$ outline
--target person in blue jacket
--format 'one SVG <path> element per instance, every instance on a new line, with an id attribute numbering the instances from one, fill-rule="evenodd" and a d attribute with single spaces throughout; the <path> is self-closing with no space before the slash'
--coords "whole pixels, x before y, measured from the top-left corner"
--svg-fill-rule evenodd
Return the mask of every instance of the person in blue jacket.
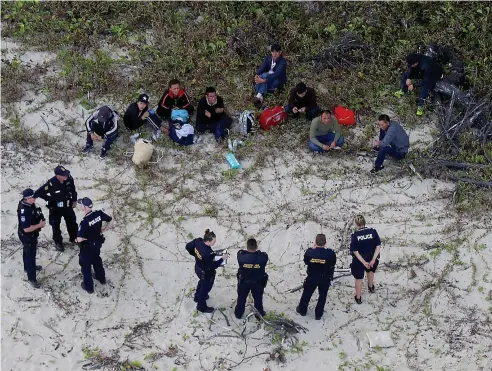
<path id="1" fill-rule="evenodd" d="M 374 168 L 370 172 L 374 174 L 385 168 L 384 167 L 384 161 L 387 154 L 398 160 L 405 158 L 408 152 L 410 146 L 409 137 L 401 125 L 398 122 L 390 121 L 389 115 L 383 114 L 378 117 L 378 123 L 380 128 L 379 141 L 376 142 L 376 146 L 373 149 L 379 153 L 376 159 Z"/>
<path id="2" fill-rule="evenodd" d="M 282 54 L 280 45 L 274 43 L 271 47 L 271 56 L 266 56 L 263 61 L 262 65 L 257 69 L 255 77 L 255 97 L 253 102 L 257 107 L 261 106 L 265 95 L 269 92 L 273 92 L 278 89 L 282 89 L 287 82 L 286 67 L 287 66 L 286 61 Z"/>
<path id="3" fill-rule="evenodd" d="M 205 232 L 204 237 L 195 239 L 186 245 L 186 249 L 195 259 L 195 272 L 199 279 L 194 298 L 195 302 L 197 302 L 197 310 L 203 313 L 210 313 L 214 311 L 214 308 L 207 305 L 206 300 L 210 297 L 208 295 L 212 288 L 215 280 L 216 270 L 219 267 L 229 258 L 229 254 L 222 254 L 220 258 L 216 260 L 216 254 L 212 249 L 216 242 L 216 234 L 208 229 Z"/>

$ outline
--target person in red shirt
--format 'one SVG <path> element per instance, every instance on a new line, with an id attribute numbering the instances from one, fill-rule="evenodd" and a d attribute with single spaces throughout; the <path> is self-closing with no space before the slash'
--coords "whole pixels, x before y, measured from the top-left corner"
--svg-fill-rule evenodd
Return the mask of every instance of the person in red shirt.
<path id="1" fill-rule="evenodd" d="M 179 80 L 173 78 L 169 83 L 169 89 L 164 93 L 159 102 L 156 112 L 162 119 L 171 119 L 171 113 L 173 109 L 183 109 L 187 110 L 190 116 L 193 114 L 194 108 L 192 104 L 188 95 L 185 90 L 181 85 Z"/>

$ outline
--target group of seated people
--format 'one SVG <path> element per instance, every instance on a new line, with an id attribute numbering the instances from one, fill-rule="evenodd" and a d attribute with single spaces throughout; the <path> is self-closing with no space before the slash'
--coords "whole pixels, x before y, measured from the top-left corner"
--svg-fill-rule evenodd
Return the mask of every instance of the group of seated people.
<path id="1" fill-rule="evenodd" d="M 136 101 L 129 106 L 124 114 L 123 121 L 126 128 L 131 131 L 139 130 L 145 125 L 150 125 L 153 129 L 153 138 L 157 139 L 164 132 L 175 142 L 181 145 L 190 145 L 196 142 L 195 131 L 199 133 L 211 132 L 219 142 L 227 136 L 233 120 L 225 111 L 224 101 L 214 87 L 207 87 L 204 96 L 198 101 L 195 126 L 191 124 L 190 117 L 195 111 L 189 96 L 178 79 L 174 79 L 169 82 L 168 90 L 164 93 L 159 101 L 156 109 L 149 109 L 149 95 L 141 94 Z M 302 113 L 311 122 L 308 146 L 313 152 L 325 152 L 339 149 L 345 143 L 337 118 L 328 110 L 320 110 L 318 104 L 315 90 L 300 82 L 291 90 L 284 110 L 293 118 L 298 118 Z M 265 95 L 284 88 L 287 81 L 286 68 L 287 64 L 282 54 L 280 44 L 271 45 L 271 56 L 265 57 L 255 76 L 255 95 L 252 102 L 258 107 L 262 106 Z M 394 122 L 386 115 L 379 115 L 380 137 L 374 148 L 379 154 L 372 172 L 375 173 L 384 168 L 383 163 L 387 154 L 397 159 L 404 158 L 408 152 L 409 144 L 408 136 L 400 124 Z M 118 136 L 118 113 L 110 106 L 102 106 L 86 120 L 87 140 L 83 153 L 89 153 L 93 148 L 94 140 L 106 139 L 99 157 L 104 158 L 112 143 Z M 415 53 L 408 57 L 409 70 L 405 72 L 402 78 L 402 85 L 405 91 L 412 90 L 413 86 L 408 77 L 415 76 L 415 70 L 420 63 L 425 68 L 427 60 L 416 62 Z M 133 141 L 139 136 L 138 132 L 132 136 Z M 423 89 L 423 95 L 428 94 L 428 89 Z"/>

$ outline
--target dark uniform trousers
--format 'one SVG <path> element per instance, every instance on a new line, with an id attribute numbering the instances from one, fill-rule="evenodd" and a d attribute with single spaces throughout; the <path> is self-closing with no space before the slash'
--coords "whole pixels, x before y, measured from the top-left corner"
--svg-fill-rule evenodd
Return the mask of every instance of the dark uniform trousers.
<path id="1" fill-rule="evenodd" d="M 27 273 L 28 280 L 32 281 L 36 281 L 36 264 L 37 242 L 37 237 L 31 237 L 23 236 L 19 234 L 19 237 L 23 245 L 23 259 L 24 269 Z"/>
<path id="2" fill-rule="evenodd" d="M 319 298 L 315 310 L 315 316 L 320 318 L 323 314 L 328 292 L 330 285 L 330 279 L 328 274 L 319 274 L 315 275 L 311 274 L 313 275 L 308 275 L 304 283 L 304 289 L 300 301 L 299 305 L 299 309 L 300 313 L 305 314 L 307 311 L 310 300 L 315 290 L 318 289 Z"/>
<path id="3" fill-rule="evenodd" d="M 105 272 L 100 254 L 100 250 L 103 244 L 99 243 L 89 242 L 87 246 L 81 247 L 79 255 L 79 262 L 83 276 L 83 280 L 86 290 L 92 291 L 94 286 L 92 275 L 92 267 L 94 268 L 95 278 L 100 281 L 105 281 Z"/>
<path id="4" fill-rule="evenodd" d="M 216 274 L 215 270 L 207 271 L 202 270 L 198 265 L 195 265 L 195 272 L 199 280 L 196 290 L 195 294 L 195 298 L 197 302 L 197 310 L 204 310 L 207 306 L 206 301 L 207 297 L 213 286 Z"/>
<path id="5" fill-rule="evenodd" d="M 76 216 L 73 207 L 51 207 L 49 210 L 49 222 L 52 227 L 53 233 L 53 240 L 57 243 L 62 243 L 63 241 L 62 235 L 60 227 L 61 222 L 62 218 L 64 218 L 70 240 L 72 242 L 76 240 L 78 226 L 76 220 Z"/>
<path id="6" fill-rule="evenodd" d="M 263 316 L 265 312 L 263 308 L 263 302 L 264 286 L 262 282 L 246 280 L 239 280 L 238 285 L 238 296 L 237 303 L 235 309 L 235 316 L 238 318 L 242 317 L 245 311 L 245 307 L 248 295 L 251 292 L 254 302 L 254 306 L 259 313 Z"/>

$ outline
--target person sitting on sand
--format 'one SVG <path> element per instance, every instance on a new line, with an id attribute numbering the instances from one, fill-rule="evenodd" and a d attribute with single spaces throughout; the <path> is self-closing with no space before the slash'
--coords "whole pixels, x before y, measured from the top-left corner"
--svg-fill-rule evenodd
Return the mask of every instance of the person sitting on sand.
<path id="1" fill-rule="evenodd" d="M 282 89 L 287 82 L 286 67 L 287 66 L 286 61 L 282 54 L 280 45 L 276 44 L 271 46 L 271 56 L 266 56 L 263 61 L 262 65 L 257 69 L 255 77 L 255 97 L 253 101 L 256 107 L 261 107 L 265 95 L 269 92 L 273 92 L 278 89 Z"/>
<path id="2" fill-rule="evenodd" d="M 310 137 L 308 145 L 311 150 L 315 152 L 326 152 L 330 150 L 335 150 L 340 149 L 344 142 L 344 138 L 341 134 L 340 126 L 337 119 L 333 116 L 329 110 L 324 110 L 321 115 L 313 120 L 312 121 L 310 129 Z"/>
<path id="3" fill-rule="evenodd" d="M 400 124 L 390 120 L 388 115 L 383 114 L 378 117 L 378 121 L 380 129 L 379 140 L 375 144 L 374 150 L 379 152 L 374 167 L 371 171 L 371 173 L 376 173 L 384 168 L 384 161 L 387 154 L 398 160 L 405 158 L 409 148 L 409 137 Z"/>
<path id="4" fill-rule="evenodd" d="M 190 116 L 193 114 L 194 108 L 192 104 L 188 95 L 185 90 L 181 85 L 180 81 L 176 79 L 172 79 L 169 83 L 169 88 L 163 95 L 160 100 L 156 112 L 162 119 L 171 119 L 171 114 L 173 109 L 183 109 L 187 110 Z"/>
<path id="5" fill-rule="evenodd" d="M 353 260 L 350 266 L 352 275 L 355 279 L 355 300 L 357 304 L 362 304 L 361 296 L 362 288 L 362 283 L 365 273 L 367 274 L 368 288 L 370 293 L 375 293 L 374 277 L 379 261 L 379 255 L 381 247 L 381 240 L 376 230 L 372 228 L 367 228 L 365 219 L 362 214 L 355 217 L 355 222 L 357 226 L 357 230 L 351 237 L 350 251 L 353 257 Z"/>
<path id="6" fill-rule="evenodd" d="M 140 94 L 136 102 L 133 102 L 127 109 L 124 115 L 123 120 L 125 126 L 128 130 L 133 131 L 140 129 L 146 123 L 150 124 L 154 132 L 158 130 L 160 131 L 162 121 L 156 113 L 152 110 L 148 110 L 149 98 L 148 94 Z M 136 140 L 141 133 L 137 133 L 132 135 L 132 139 Z"/>
<path id="7" fill-rule="evenodd" d="M 287 105 L 284 107 L 284 111 L 290 114 L 292 118 L 297 118 L 301 113 L 305 113 L 308 120 L 313 120 L 319 113 L 319 108 L 317 104 L 317 100 L 315 90 L 312 88 L 307 87 L 304 83 L 300 82 L 291 90 Z"/>
<path id="8" fill-rule="evenodd" d="M 199 102 L 197 108 L 196 125 L 196 129 L 199 133 L 207 131 L 214 133 L 216 141 L 225 137 L 232 123 L 233 119 L 224 112 L 224 102 L 222 97 L 217 95 L 216 89 L 213 87 L 207 87 L 206 90 L 205 95 Z"/>

